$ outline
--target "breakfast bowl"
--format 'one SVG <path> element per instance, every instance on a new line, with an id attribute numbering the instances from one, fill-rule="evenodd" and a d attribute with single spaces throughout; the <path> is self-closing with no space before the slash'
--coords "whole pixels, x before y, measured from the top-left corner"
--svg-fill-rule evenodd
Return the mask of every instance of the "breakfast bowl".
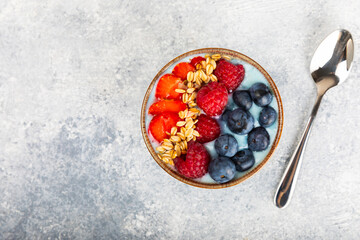
<path id="1" fill-rule="evenodd" d="M 267 163 L 274 152 L 279 142 L 283 126 L 283 108 L 279 92 L 274 82 L 268 73 L 255 61 L 243 54 L 232 50 L 220 48 L 204 48 L 187 52 L 170 61 L 159 71 L 151 82 L 145 94 L 141 111 L 141 130 L 145 144 L 153 158 L 161 168 L 173 177 L 182 182 L 193 186 L 210 189 L 225 188 L 239 184 L 256 173 Z"/>

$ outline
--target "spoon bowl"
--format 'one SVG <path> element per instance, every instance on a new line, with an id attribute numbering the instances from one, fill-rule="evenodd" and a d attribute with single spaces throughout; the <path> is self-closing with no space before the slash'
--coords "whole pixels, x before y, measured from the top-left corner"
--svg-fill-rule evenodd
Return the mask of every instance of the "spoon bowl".
<path id="1" fill-rule="evenodd" d="M 348 76 L 352 66 L 354 54 L 354 44 L 351 34 L 346 30 L 342 29 L 333 32 L 325 39 L 324 39 L 315 52 L 310 65 L 310 70 L 312 77 L 316 84 L 317 88 L 317 97 L 309 119 L 300 141 L 292 156 L 289 161 L 288 165 L 277 189 L 274 201 L 276 206 L 280 208 L 286 207 L 289 203 L 293 193 L 301 164 L 304 150 L 315 118 L 323 96 L 327 91 L 329 89 L 345 81 Z"/>
<path id="2" fill-rule="evenodd" d="M 352 37 L 350 33 L 346 30 L 341 29 L 333 32 L 328 37 L 323 40 L 316 50 L 311 61 L 310 67 L 310 71 L 313 78 L 319 90 L 325 91 L 324 93 L 330 88 L 344 82 L 347 78 L 350 72 L 352 66 L 354 53 L 354 45 Z"/>

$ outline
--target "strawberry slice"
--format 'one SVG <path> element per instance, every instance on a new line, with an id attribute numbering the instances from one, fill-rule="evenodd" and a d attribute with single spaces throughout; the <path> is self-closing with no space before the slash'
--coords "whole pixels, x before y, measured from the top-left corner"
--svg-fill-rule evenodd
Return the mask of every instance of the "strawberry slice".
<path id="1" fill-rule="evenodd" d="M 201 61 L 205 61 L 206 59 L 204 57 L 198 56 L 196 57 L 195 57 L 192 59 L 191 60 L 190 64 L 195 67 L 197 67 L 195 66 L 201 62 Z"/>
<path id="2" fill-rule="evenodd" d="M 175 92 L 175 89 L 180 88 L 182 88 L 182 80 L 179 78 L 171 74 L 164 74 L 160 79 L 157 85 L 157 87 L 155 93 L 155 97 L 159 99 L 180 99 L 180 98 L 182 94 L 180 93 Z"/>
<path id="3" fill-rule="evenodd" d="M 181 101 L 179 100 L 170 100 L 164 99 L 166 100 L 161 100 L 152 104 L 149 109 L 148 113 L 152 115 L 156 115 L 165 112 L 172 112 L 177 113 L 186 109 L 187 105 Z"/>
<path id="4" fill-rule="evenodd" d="M 184 62 L 179 62 L 174 68 L 172 72 L 174 75 L 179 77 L 184 80 L 187 79 L 187 75 L 189 71 L 194 71 L 195 69 L 190 63 Z"/>
<path id="5" fill-rule="evenodd" d="M 169 136 L 165 133 L 168 132 L 170 133 L 172 127 L 176 126 L 176 123 L 181 120 L 180 119 L 177 113 L 167 112 L 165 112 L 155 116 L 150 122 L 148 131 L 152 136 L 152 137 L 160 143 L 166 138 Z"/>

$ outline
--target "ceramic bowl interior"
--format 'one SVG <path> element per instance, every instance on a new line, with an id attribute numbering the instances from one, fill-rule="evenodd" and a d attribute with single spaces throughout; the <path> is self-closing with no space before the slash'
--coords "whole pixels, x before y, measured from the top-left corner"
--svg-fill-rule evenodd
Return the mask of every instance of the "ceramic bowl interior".
<path id="1" fill-rule="evenodd" d="M 283 108 L 279 92 L 274 82 L 268 73 L 255 61 L 245 55 L 235 51 L 221 48 L 204 48 L 190 51 L 179 56 L 169 62 L 159 71 L 150 84 L 144 97 L 141 112 L 141 127 L 143 138 L 148 149 L 153 158 L 161 168 L 173 177 L 180 181 L 190 185 L 203 188 L 214 189 L 224 188 L 236 185 L 242 182 L 250 177 L 260 170 L 268 161 L 278 145 L 280 139 L 283 126 Z M 217 183 L 210 183 L 200 182 L 196 180 L 187 178 L 178 173 L 173 167 L 165 163 L 158 157 L 149 137 L 147 131 L 147 117 L 146 117 L 148 105 L 153 101 L 151 94 L 156 86 L 157 81 L 161 76 L 169 71 L 171 71 L 174 65 L 181 61 L 187 61 L 194 55 L 203 55 L 205 54 L 219 54 L 228 56 L 232 58 L 251 65 L 259 71 L 264 77 L 268 83 L 269 88 L 270 87 L 277 105 L 278 114 L 276 134 L 268 152 L 262 161 L 236 179 L 226 183 L 221 184 Z"/>

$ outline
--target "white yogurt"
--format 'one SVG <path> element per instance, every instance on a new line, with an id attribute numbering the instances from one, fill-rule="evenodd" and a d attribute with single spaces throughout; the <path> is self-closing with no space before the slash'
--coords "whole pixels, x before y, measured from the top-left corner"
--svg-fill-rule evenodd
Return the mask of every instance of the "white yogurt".
<path id="1" fill-rule="evenodd" d="M 245 75 L 244 79 L 241 84 L 236 90 L 246 90 L 250 88 L 253 84 L 259 82 L 263 83 L 268 86 L 271 91 L 270 85 L 263 74 L 260 71 L 250 64 L 241 60 L 237 59 L 232 59 L 231 62 L 235 64 L 243 64 L 245 71 Z M 234 179 L 240 178 L 257 166 L 263 161 L 270 150 L 275 138 L 278 128 L 278 117 L 276 121 L 272 126 L 266 128 L 270 136 L 270 143 L 267 149 L 263 151 L 259 152 L 254 152 L 255 162 L 254 166 L 250 169 L 244 172 L 237 172 Z M 221 127 L 221 134 L 229 133 L 233 135 L 237 139 L 238 143 L 239 150 L 243 149 L 248 147 L 247 140 L 247 135 L 239 135 L 231 132 L 227 126 L 225 122 L 218 121 Z M 260 126 L 258 120 L 260 112 L 262 108 L 253 103 L 253 104 L 249 111 L 253 115 L 255 122 L 254 127 Z M 214 148 L 214 141 L 204 144 L 204 145 L 213 159 L 218 156 Z M 155 84 L 152 90 L 147 103 L 146 110 L 147 114 L 150 105 L 156 101 L 155 96 L 155 90 L 157 84 Z M 203 56 L 206 54 L 195 54 L 177 62 L 170 66 L 163 74 L 171 73 L 173 68 L 178 62 L 185 61 L 194 57 L 199 56 Z M 204 183 L 216 183 L 210 176 L 207 172 L 207 174 L 201 178 L 194 180 Z M 230 94 L 228 100 L 227 108 L 233 109 L 238 107 L 233 103 L 232 94 Z M 273 94 L 273 99 L 269 106 L 273 107 L 278 113 L 278 107 L 274 93 Z M 146 114 L 145 116 L 146 129 L 148 133 L 148 126 L 153 116 Z M 155 148 L 160 145 L 150 136 L 149 136 L 151 144 Z M 216 118 L 220 120 L 220 116 Z M 169 167 L 173 168 L 173 166 L 169 165 Z"/>

